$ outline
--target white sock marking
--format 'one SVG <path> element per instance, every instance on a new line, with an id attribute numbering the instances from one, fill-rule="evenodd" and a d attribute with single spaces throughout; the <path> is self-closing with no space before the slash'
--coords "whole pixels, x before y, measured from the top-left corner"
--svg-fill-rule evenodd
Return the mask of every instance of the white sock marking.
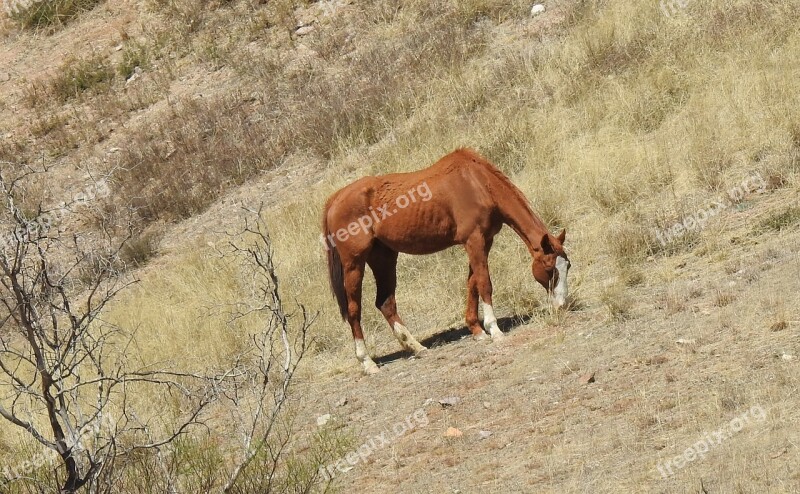
<path id="1" fill-rule="evenodd" d="M 366 346 L 363 339 L 354 339 L 356 358 L 363 364 L 364 370 L 367 374 L 371 374 L 379 371 L 378 367 L 368 354 Z"/>
<path id="2" fill-rule="evenodd" d="M 503 336 L 502 332 L 498 327 L 496 318 L 494 314 L 492 306 L 482 301 L 481 301 L 484 317 L 484 327 L 489 333 L 493 339 L 498 338 Z"/>
<path id="3" fill-rule="evenodd" d="M 425 347 L 419 343 L 405 326 L 396 321 L 392 327 L 395 336 L 404 348 L 415 353 L 425 350 Z"/>

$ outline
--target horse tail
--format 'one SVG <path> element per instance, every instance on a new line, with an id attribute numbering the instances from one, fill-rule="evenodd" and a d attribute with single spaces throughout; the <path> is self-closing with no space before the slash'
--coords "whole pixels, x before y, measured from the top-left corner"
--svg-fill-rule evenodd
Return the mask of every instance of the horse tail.
<path id="1" fill-rule="evenodd" d="M 327 259 L 330 287 L 332 293 L 337 301 L 342 319 L 347 320 L 348 304 L 344 283 L 344 271 L 340 256 L 335 244 L 331 239 L 331 232 L 328 226 L 328 210 L 333 199 L 332 196 L 324 208 L 323 215 L 323 231 L 325 247 L 327 252 Z"/>

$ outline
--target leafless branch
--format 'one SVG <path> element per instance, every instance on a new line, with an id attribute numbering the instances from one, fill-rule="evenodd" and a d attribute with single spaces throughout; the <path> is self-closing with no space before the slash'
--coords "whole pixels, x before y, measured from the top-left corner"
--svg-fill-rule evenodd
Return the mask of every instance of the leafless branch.
<path id="1" fill-rule="evenodd" d="M 317 316 L 298 303 L 299 313 L 287 313 L 281 294 L 279 278 L 276 271 L 271 238 L 263 217 L 263 209 L 248 209 L 242 230 L 231 235 L 228 244 L 229 251 L 238 260 L 250 297 L 239 304 L 231 314 L 231 322 L 250 316 L 259 316 L 260 329 L 251 335 L 252 353 L 240 358 L 243 379 L 238 380 L 234 389 L 224 395 L 233 402 L 241 440 L 241 455 L 235 465 L 223 490 L 228 493 L 233 490 L 244 472 L 259 455 L 263 455 L 271 464 L 265 465 L 268 485 L 262 487 L 268 491 L 279 467 L 288 439 L 287 435 L 275 434 L 275 427 L 283 420 L 291 383 L 299 364 L 308 348 L 309 329 Z"/>
<path id="2" fill-rule="evenodd" d="M 25 431 L 45 448 L 57 453 L 64 469 L 61 492 L 72 493 L 84 486 L 96 486 L 100 474 L 119 457 L 144 449 L 157 450 L 204 423 L 204 411 L 217 397 L 220 382 L 232 377 L 230 373 L 209 376 L 173 369 L 167 364 L 136 368 L 122 359 L 112 358 L 118 346 L 128 347 L 133 339 L 131 334 L 102 318 L 109 301 L 138 281 L 125 273 L 120 254 L 131 234 L 116 238 L 106 230 L 66 234 L 58 223 L 64 215 L 74 210 L 80 200 L 49 207 L 41 204 L 24 207 L 19 200 L 31 180 L 45 174 L 47 170 L 24 166 L 13 168 L 0 162 L 0 418 Z M 177 394 L 185 408 L 185 414 L 176 423 L 157 427 L 131 418 L 138 416 L 127 395 L 133 386 L 144 386 Z"/>

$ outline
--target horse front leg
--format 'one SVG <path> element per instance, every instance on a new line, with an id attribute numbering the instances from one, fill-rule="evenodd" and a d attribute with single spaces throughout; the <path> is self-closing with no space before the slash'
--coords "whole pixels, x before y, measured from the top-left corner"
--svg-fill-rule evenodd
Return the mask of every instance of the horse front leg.
<path id="1" fill-rule="evenodd" d="M 470 265 L 467 281 L 467 294 L 465 320 L 467 326 L 470 330 L 472 335 L 475 340 L 482 340 L 486 338 L 486 334 L 481 326 L 479 322 L 478 301 L 478 295 L 477 280 Z"/>
<path id="2" fill-rule="evenodd" d="M 465 244 L 469 258 L 471 275 L 468 284 L 468 304 L 477 305 L 477 298 L 480 297 L 481 306 L 483 310 L 483 323 L 485 330 L 489 333 L 493 340 L 500 340 L 504 336 L 497 323 L 492 304 L 492 293 L 493 289 L 488 266 L 488 255 L 493 242 L 492 238 L 485 238 L 480 234 L 476 234 Z M 477 320 L 477 307 L 472 308 L 468 305 L 468 318 L 473 311 Z M 476 331 L 472 330 L 473 336 L 477 339 L 482 339 L 481 335 L 476 335 Z M 477 297 L 471 294 L 477 291 Z"/>

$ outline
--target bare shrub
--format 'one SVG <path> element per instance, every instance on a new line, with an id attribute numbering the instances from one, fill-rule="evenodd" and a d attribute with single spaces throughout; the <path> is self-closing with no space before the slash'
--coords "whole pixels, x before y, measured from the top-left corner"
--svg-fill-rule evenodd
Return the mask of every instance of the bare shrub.
<path id="1" fill-rule="evenodd" d="M 136 360 L 120 358 L 133 340 L 133 334 L 103 320 L 104 308 L 122 291 L 135 282 L 117 269 L 117 260 L 128 237 L 118 242 L 105 234 L 65 233 L 59 224 L 59 218 L 79 207 L 77 203 L 48 208 L 39 203 L 33 211 L 20 208 L 19 199 L 40 172 L 23 167 L 20 173 L 6 164 L 0 172 L 0 188 L 2 232 L 0 248 L 0 329 L 5 335 L 0 341 L 0 418 L 22 430 L 58 459 L 59 469 L 47 481 L 57 485 L 61 492 L 72 493 L 87 485 L 96 491 L 113 477 L 116 463 L 139 453 L 160 454 L 161 449 L 203 421 L 202 412 L 214 398 L 214 380 L 163 366 L 137 365 Z M 130 398 L 146 389 L 156 396 L 170 397 L 176 408 L 185 410 L 172 417 L 163 410 L 159 420 L 142 413 Z M 8 482 L 29 482 L 26 461 Z"/>

